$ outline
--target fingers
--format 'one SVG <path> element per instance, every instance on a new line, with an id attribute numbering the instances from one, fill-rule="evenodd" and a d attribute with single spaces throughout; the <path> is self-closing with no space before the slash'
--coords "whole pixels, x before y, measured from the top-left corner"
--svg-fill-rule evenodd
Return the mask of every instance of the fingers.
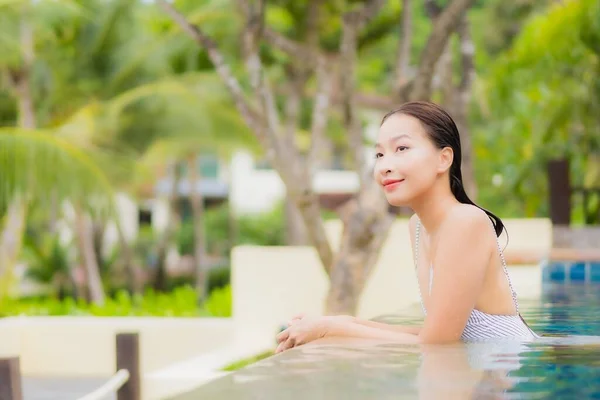
<path id="1" fill-rule="evenodd" d="M 278 334 L 276 337 L 276 339 L 277 343 L 281 344 L 281 343 L 289 338 L 289 329 L 286 329 Z"/>
<path id="2" fill-rule="evenodd" d="M 288 337 L 287 340 L 281 342 L 278 346 L 275 352 L 278 353 L 279 353 L 292 348 L 295 346 L 295 342 L 294 338 Z"/>

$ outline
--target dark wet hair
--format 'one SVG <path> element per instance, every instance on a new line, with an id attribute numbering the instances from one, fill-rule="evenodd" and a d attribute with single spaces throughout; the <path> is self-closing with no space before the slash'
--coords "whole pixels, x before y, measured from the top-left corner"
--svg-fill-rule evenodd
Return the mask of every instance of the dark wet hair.
<path id="1" fill-rule="evenodd" d="M 433 143 L 440 149 L 447 147 L 452 148 L 454 155 L 453 163 L 450 168 L 450 185 L 452 193 L 460 203 L 473 205 L 484 211 L 492 221 L 497 236 L 500 236 L 505 227 L 501 219 L 489 211 L 484 209 L 473 202 L 468 196 L 464 188 L 461 169 L 461 162 L 462 158 L 460 137 L 458 129 L 453 119 L 443 108 L 436 104 L 430 102 L 420 101 L 415 101 L 402 104 L 400 107 L 391 111 L 384 116 L 381 122 L 382 123 L 391 116 L 397 114 L 403 114 L 411 116 L 419 120 L 423 125 Z"/>

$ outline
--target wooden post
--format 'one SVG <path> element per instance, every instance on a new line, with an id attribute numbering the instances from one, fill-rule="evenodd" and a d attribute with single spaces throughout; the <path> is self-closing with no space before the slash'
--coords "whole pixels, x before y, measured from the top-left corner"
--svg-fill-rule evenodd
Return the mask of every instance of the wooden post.
<path id="1" fill-rule="evenodd" d="M 0 359 L 0 400 L 23 400 L 19 358 L 14 357 L 12 358 Z"/>
<path id="2" fill-rule="evenodd" d="M 139 344 L 139 337 L 138 333 L 121 333 L 116 335 L 116 353 L 117 371 L 124 369 L 129 371 L 129 380 L 117 391 L 117 400 L 141 400 L 141 384 Z"/>
<path id="3" fill-rule="evenodd" d="M 553 160 L 548 163 L 548 173 L 550 212 L 551 220 L 554 225 L 570 225 L 571 207 L 571 188 L 569 176 L 569 164 L 567 160 Z"/>

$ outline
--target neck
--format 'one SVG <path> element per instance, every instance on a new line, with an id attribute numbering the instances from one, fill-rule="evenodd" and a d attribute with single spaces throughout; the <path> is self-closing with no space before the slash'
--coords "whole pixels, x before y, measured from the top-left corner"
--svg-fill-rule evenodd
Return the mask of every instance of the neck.
<path id="1" fill-rule="evenodd" d="M 413 202 L 414 203 L 410 206 L 417 215 L 425 229 L 430 235 L 435 233 L 453 206 L 459 204 L 459 202 L 452 193 L 449 187 L 438 185 L 432 189 L 432 190 Z"/>

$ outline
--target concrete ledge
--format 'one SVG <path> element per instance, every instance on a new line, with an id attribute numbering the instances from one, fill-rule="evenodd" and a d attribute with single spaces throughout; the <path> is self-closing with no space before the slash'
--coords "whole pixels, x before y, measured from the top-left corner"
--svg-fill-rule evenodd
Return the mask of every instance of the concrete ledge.
<path id="1" fill-rule="evenodd" d="M 555 248 L 553 248 L 546 251 L 534 250 L 516 250 L 506 251 L 504 254 L 507 264 L 514 266 L 537 264 L 545 260 L 562 261 L 600 261 L 600 249 Z"/>
<path id="2" fill-rule="evenodd" d="M 563 248 L 553 248 L 550 252 L 549 259 L 555 261 L 592 261 L 600 261 L 600 248 L 592 249 L 585 249 Z M 600 242 L 598 245 L 600 246 Z"/>
<path id="3" fill-rule="evenodd" d="M 116 361 L 115 342 L 116 334 L 122 332 L 140 332 L 140 358 L 142 373 L 149 373 L 190 357 L 223 348 L 230 344 L 234 336 L 234 322 L 227 318 L 174 318 L 100 317 L 13 317 L 0 320 L 0 356 L 20 356 L 22 373 L 31 376 L 47 376 L 87 377 L 110 376 L 115 372 Z"/>

